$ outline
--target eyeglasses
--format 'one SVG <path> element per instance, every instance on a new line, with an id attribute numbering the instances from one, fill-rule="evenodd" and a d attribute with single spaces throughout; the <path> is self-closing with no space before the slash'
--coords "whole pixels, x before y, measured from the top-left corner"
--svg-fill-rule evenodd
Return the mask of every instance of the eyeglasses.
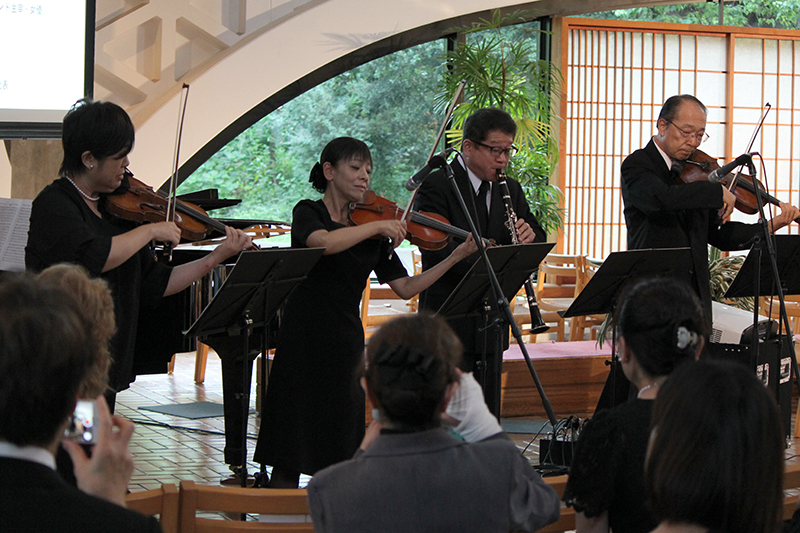
<path id="1" fill-rule="evenodd" d="M 680 128 L 671 121 L 667 120 L 665 121 L 675 127 L 680 133 L 684 139 L 688 139 L 692 137 L 700 144 L 704 143 L 709 139 L 709 135 L 705 132 L 701 133 L 694 133 L 686 131 Z"/>
<path id="2" fill-rule="evenodd" d="M 501 155 L 505 155 L 509 157 L 513 157 L 518 152 L 518 148 L 512 145 L 510 148 L 494 147 L 475 140 L 469 139 L 472 143 L 489 149 L 493 157 L 498 157 Z"/>

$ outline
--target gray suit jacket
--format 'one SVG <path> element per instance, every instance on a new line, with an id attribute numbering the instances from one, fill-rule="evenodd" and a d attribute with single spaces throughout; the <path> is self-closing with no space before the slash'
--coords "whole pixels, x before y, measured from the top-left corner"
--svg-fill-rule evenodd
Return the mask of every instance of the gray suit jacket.
<path id="1" fill-rule="evenodd" d="M 326 468 L 315 475 L 308 486 L 309 504 L 317 533 L 378 531 L 386 533 L 440 532 L 444 531 L 481 532 L 533 531 L 558 519 L 560 503 L 556 494 L 531 467 L 512 442 L 503 433 L 476 443 L 467 444 L 452 437 L 443 428 L 414 433 L 380 435 L 368 450 L 351 460 Z"/>

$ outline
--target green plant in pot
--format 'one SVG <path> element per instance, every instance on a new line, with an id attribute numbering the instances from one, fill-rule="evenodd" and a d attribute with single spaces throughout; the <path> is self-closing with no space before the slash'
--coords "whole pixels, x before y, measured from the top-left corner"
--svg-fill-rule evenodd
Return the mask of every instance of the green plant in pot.
<path id="1" fill-rule="evenodd" d="M 543 31 L 529 26 L 508 26 L 514 22 L 526 20 L 520 12 L 502 15 L 500 11 L 495 11 L 491 21 L 483 20 L 467 29 L 461 28 L 453 31 L 465 34 L 467 38 L 446 55 L 447 70 L 440 83 L 436 101 L 439 108 L 447 108 L 462 81 L 466 82 L 462 99 L 453 112 L 451 128 L 447 133 L 448 142 L 457 145 L 461 142 L 463 122 L 476 110 L 487 107 L 497 107 L 505 110 L 514 118 L 518 129 L 514 143 L 520 150 L 511 160 L 506 170 L 508 176 L 520 182 L 537 220 L 548 233 L 556 231 L 563 225 L 564 210 L 561 206 L 563 195 L 560 189 L 549 180 L 559 156 L 550 125 L 551 117 L 555 116 L 551 91 L 557 91 L 561 83 L 561 75 L 551 62 L 538 57 L 538 41 Z"/>

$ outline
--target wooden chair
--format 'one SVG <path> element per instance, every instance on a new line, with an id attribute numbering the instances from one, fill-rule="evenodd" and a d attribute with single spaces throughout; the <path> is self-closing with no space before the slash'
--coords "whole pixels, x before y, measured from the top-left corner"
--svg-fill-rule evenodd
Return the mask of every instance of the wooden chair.
<path id="1" fill-rule="evenodd" d="M 371 297 L 371 291 L 370 280 L 368 279 L 364 290 L 362 296 L 360 312 L 362 324 L 364 331 L 365 340 L 371 337 L 377 327 L 397 316 L 392 314 L 370 315 L 369 310 L 369 305 Z"/>
<path id="2" fill-rule="evenodd" d="M 209 346 L 203 343 L 198 340 L 195 359 L 195 375 L 194 379 L 196 384 L 201 384 L 204 382 L 207 359 L 209 351 Z M 173 374 L 176 356 L 175 354 L 168 364 L 168 374 Z"/>
<path id="3" fill-rule="evenodd" d="M 586 328 L 590 328 L 590 340 L 596 340 L 598 331 L 605 320 L 606 315 L 589 315 L 585 316 L 572 317 L 570 324 L 570 340 L 583 340 Z M 581 290 L 583 289 L 599 268 L 602 263 L 584 258 L 584 272 Z"/>
<path id="4" fill-rule="evenodd" d="M 370 301 L 373 296 L 373 291 L 368 280 L 362 295 L 360 311 L 361 319 L 364 330 L 365 339 L 369 339 L 377 327 L 398 316 L 400 316 L 396 313 L 392 313 L 376 315 L 370 315 L 369 310 L 369 305 Z M 421 254 L 418 250 L 414 250 L 412 253 L 414 275 L 421 273 L 422 269 Z M 418 312 L 419 306 L 419 299 L 417 294 L 406 302 L 408 312 Z M 401 299 L 393 290 L 381 288 L 378 298 L 383 299 Z M 378 292 L 377 288 L 374 292 Z"/>
<path id="5" fill-rule="evenodd" d="M 538 530 L 537 533 L 553 533 L 571 531 L 575 529 L 575 513 L 574 508 L 562 506 L 559 520 Z M 560 500 L 562 499 L 568 477 L 566 474 L 561 476 L 546 477 L 542 479 L 555 490 Z"/>
<path id="6" fill-rule="evenodd" d="M 153 516 L 158 515 L 161 527 L 164 533 L 178 533 L 179 499 L 178 487 L 174 484 L 163 484 L 160 488 L 151 490 L 129 493 L 126 497 L 126 504 L 128 508 L 146 515 Z"/>
<path id="7" fill-rule="evenodd" d="M 585 256 L 581 255 L 551 254 L 547 255 L 540 265 L 537 284 L 537 301 L 545 323 L 555 323 L 558 342 L 565 341 L 565 319 L 557 313 L 566 311 L 585 284 Z M 580 340 L 573 339 L 574 335 L 571 330 L 569 340 Z"/>
<path id="8" fill-rule="evenodd" d="M 422 259 L 421 252 L 417 249 L 412 251 L 413 271 L 413 275 L 419 275 L 422 271 Z M 408 303 L 409 308 L 409 312 L 415 313 L 419 311 L 419 295 L 417 294 L 410 299 Z"/>
<path id="9" fill-rule="evenodd" d="M 191 481 L 180 482 L 180 509 L 179 532 L 184 533 L 228 533 L 244 531 L 295 532 L 314 532 L 309 512 L 307 500 L 307 491 L 303 489 L 259 489 L 202 485 L 198 485 Z M 198 511 L 240 514 L 274 515 L 275 522 L 258 522 L 208 518 L 197 516 Z M 295 520 L 277 522 L 283 519 Z"/>

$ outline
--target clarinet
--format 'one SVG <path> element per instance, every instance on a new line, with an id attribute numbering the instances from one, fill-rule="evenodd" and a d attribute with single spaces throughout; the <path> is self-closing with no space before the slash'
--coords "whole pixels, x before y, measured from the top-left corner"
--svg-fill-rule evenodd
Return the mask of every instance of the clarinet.
<path id="1" fill-rule="evenodd" d="M 507 219 L 505 224 L 509 230 L 513 244 L 519 244 L 518 234 L 516 229 L 517 217 L 515 212 L 512 207 L 510 194 L 505 175 L 501 170 L 497 170 L 497 183 L 501 189 Z M 525 280 L 524 285 L 531 317 L 531 334 L 538 334 L 546 331 L 550 328 L 544 323 L 535 295 L 535 291 L 532 284 L 532 276 Z"/>

